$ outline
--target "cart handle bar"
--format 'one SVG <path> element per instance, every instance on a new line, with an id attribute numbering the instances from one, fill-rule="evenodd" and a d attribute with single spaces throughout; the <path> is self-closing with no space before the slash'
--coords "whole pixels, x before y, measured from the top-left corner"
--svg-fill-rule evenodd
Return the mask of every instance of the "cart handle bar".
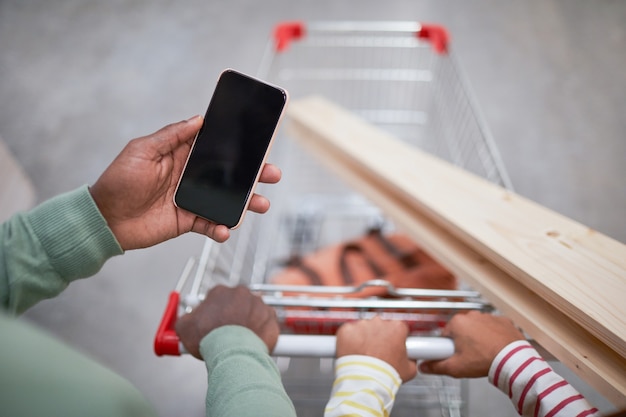
<path id="1" fill-rule="evenodd" d="M 448 31 L 444 26 L 437 24 L 410 22 L 317 22 L 306 24 L 301 21 L 288 21 L 277 24 L 274 28 L 273 34 L 274 46 L 276 52 L 283 52 L 287 50 L 290 44 L 294 41 L 301 40 L 309 32 L 321 31 L 350 32 L 366 31 L 373 32 L 407 32 L 414 33 L 417 38 L 425 40 L 431 43 L 434 51 L 439 54 L 446 54 L 448 51 L 448 46 L 450 37 Z"/>
<path id="2" fill-rule="evenodd" d="M 272 354 L 274 356 L 307 357 L 318 357 L 331 358 L 335 356 L 336 337 L 320 335 L 280 335 Z M 187 353 L 175 331 L 174 326 L 177 319 L 177 313 L 180 296 L 177 291 L 172 291 L 154 340 L 154 350 L 157 356 L 169 355 L 174 356 L 179 356 L 183 353 Z M 448 358 L 454 353 L 454 345 L 451 339 L 440 337 L 408 337 L 406 343 L 408 358 L 416 360 L 436 360 Z"/>
<path id="3" fill-rule="evenodd" d="M 325 335 L 280 335 L 277 343 L 272 353 L 273 356 L 306 357 L 334 358 L 336 353 L 336 337 Z M 412 336 L 407 338 L 406 345 L 408 357 L 413 360 L 436 360 L 445 359 L 453 355 L 455 350 L 452 339 L 441 337 L 414 337 Z"/>

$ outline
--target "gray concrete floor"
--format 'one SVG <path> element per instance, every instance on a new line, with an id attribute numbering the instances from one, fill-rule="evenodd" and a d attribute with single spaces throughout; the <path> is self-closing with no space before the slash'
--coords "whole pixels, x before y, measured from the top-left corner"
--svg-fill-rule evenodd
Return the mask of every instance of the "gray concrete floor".
<path id="1" fill-rule="evenodd" d="M 417 20 L 443 23 L 452 32 L 453 50 L 463 66 L 497 144 L 517 192 L 626 243 L 626 185 L 626 138 L 626 28 L 626 2 L 603 0 L 593 2 L 556 0 L 511 1 L 357 0 L 304 2 L 283 0 L 210 2 L 202 1 L 173 2 L 163 1 L 0 0 L 0 134 L 33 180 L 40 200 L 95 180 L 129 139 L 151 132 L 168 123 L 203 112 L 219 71 L 228 66 L 255 74 L 267 38 L 275 22 L 290 19 L 319 20 Z M 164 415 L 203 415 L 204 368 L 191 358 L 155 358 L 150 347 L 165 301 L 188 255 L 198 253 L 203 239 L 196 236 L 185 236 L 156 247 L 113 259 L 92 279 L 74 284 L 58 298 L 38 304 L 27 316 L 133 381 Z M 493 404 L 494 414 L 504 415 L 498 395 L 490 391 L 482 404 Z M 600 407 L 608 407 L 600 397 Z"/>

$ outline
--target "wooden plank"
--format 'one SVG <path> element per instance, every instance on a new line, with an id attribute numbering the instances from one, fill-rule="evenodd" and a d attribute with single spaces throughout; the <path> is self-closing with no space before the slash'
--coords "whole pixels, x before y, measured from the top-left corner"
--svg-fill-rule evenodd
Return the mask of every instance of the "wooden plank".
<path id="1" fill-rule="evenodd" d="M 620 312 L 625 308 L 616 301 L 624 295 L 623 245 L 595 233 L 559 215 L 550 213 L 556 220 L 542 218 L 546 210 L 505 190 L 496 187 L 407 146 L 322 99 L 313 98 L 293 102 L 289 110 L 291 122 L 289 126 L 295 136 L 355 187 L 373 200 L 440 261 L 479 290 L 503 312 L 513 319 L 549 351 L 617 405 L 626 406 L 626 362 L 622 351 L 624 346 L 623 331 L 611 327 L 615 318 L 603 310 L 593 312 L 592 320 L 584 320 L 590 306 L 585 295 L 582 306 L 568 305 L 579 293 L 573 290 L 555 298 L 554 287 L 572 285 L 568 275 L 572 267 L 574 280 L 585 280 L 577 269 L 582 265 L 590 275 L 589 280 L 604 280 L 592 262 L 599 264 L 622 283 L 613 294 L 604 294 L 603 282 L 588 294 L 598 293 Z M 539 285 L 527 285 L 536 269 L 540 269 Z M 525 270 L 519 260 L 548 266 Z M 602 323 L 602 331 L 597 331 L 588 323 L 596 321 Z M 558 245 L 574 253 L 563 257 Z M 611 337 L 597 338 L 608 330 Z M 610 250 L 608 254 L 596 252 Z"/>
<path id="2" fill-rule="evenodd" d="M 351 186 L 373 201 L 401 228 L 423 246 L 431 255 L 480 292 L 504 314 L 511 318 L 547 350 L 618 407 L 626 407 L 626 360 L 558 310 L 499 269 L 486 259 L 422 214 L 412 206 L 388 193 L 375 176 L 360 173 L 337 153 L 329 153 L 315 140 L 308 140 L 310 132 L 301 132 L 297 126 L 291 125 L 290 130 L 295 138 L 306 138 L 300 142 L 321 160 Z"/>
<path id="3" fill-rule="evenodd" d="M 320 98 L 312 98 L 291 104 L 290 111 L 292 119 L 307 126 L 318 134 L 318 138 L 330 147 L 333 152 L 339 152 L 366 171 L 371 171 L 387 187 L 415 206 L 506 272 L 520 281 L 626 357 L 626 309 L 623 301 L 626 294 L 626 246 L 571 220 L 425 153 L 392 137 L 342 109 Z"/>
<path id="4" fill-rule="evenodd" d="M 0 222 L 3 222 L 16 212 L 31 208 L 35 202 L 35 193 L 33 185 L 21 167 L 11 154 L 6 146 L 0 138 Z"/>

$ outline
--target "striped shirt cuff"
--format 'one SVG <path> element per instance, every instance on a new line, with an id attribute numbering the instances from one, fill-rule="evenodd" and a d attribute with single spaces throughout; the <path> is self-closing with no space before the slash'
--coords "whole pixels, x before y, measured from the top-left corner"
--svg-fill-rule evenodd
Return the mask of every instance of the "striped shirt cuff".
<path id="1" fill-rule="evenodd" d="M 599 416 L 598 410 L 594 407 L 573 387 L 552 369 L 549 365 L 527 341 L 523 340 L 514 342 L 508 345 L 496 356 L 489 370 L 489 381 L 509 397 L 521 416 L 563 416 Z"/>
<path id="2" fill-rule="evenodd" d="M 361 355 L 347 355 L 336 360 L 335 367 L 335 381 L 332 388 L 331 397 L 325 409 L 325 417 L 351 415 L 368 416 L 388 416 L 395 400 L 395 396 L 402 382 L 398 373 L 391 365 L 379 359 Z"/>

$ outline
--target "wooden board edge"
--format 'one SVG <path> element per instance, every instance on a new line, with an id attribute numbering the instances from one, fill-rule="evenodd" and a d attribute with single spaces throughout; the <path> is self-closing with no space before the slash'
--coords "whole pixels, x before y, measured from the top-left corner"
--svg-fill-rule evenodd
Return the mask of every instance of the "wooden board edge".
<path id="1" fill-rule="evenodd" d="M 611 349 L 567 316 L 512 278 L 427 217 L 385 192 L 385 188 L 376 186 L 377 179 L 353 166 L 337 154 L 328 151 L 321 143 L 314 140 L 298 140 L 301 144 L 357 191 L 376 203 L 382 210 L 431 254 L 436 259 L 479 291 L 503 313 L 509 317 L 547 350 L 585 381 L 618 407 L 626 407 L 626 375 L 622 371 L 626 366 L 626 359 Z M 297 139 L 312 134 L 307 129 L 292 122 L 288 126 L 289 136 Z"/>
<path id="2" fill-rule="evenodd" d="M 430 207 L 422 205 L 420 209 L 445 227 L 468 245 L 481 253 L 500 268 L 555 305 L 569 317 L 574 319 L 586 329 L 622 355 L 626 357 L 626 348 L 624 328 L 606 317 L 614 317 L 613 311 L 605 309 L 606 304 L 600 304 L 591 298 L 591 303 L 605 313 L 601 316 L 589 306 L 573 302 L 566 297 L 567 291 L 558 291 L 537 276 L 532 275 L 509 262 L 494 249 L 486 246 L 481 242 L 466 234 L 459 225 L 450 223 Z M 291 120 L 302 125 L 300 129 L 310 129 L 302 124 L 310 123 L 332 137 L 341 131 L 342 125 L 333 123 L 333 118 L 353 120 L 352 114 L 331 103 L 317 97 L 310 97 L 298 103 L 293 103 L 289 114 Z M 340 148 L 335 146 L 334 141 L 326 139 L 323 135 L 309 130 L 306 135 L 318 135 L 316 141 L 327 144 L 327 153 L 344 153 L 342 163 L 347 163 L 352 156 Z M 391 140 L 389 144 L 394 150 L 420 153 L 410 146 L 400 143 L 387 133 L 380 131 L 380 135 Z M 311 116 L 319 106 L 323 109 L 322 113 L 330 122 L 322 126 Z M 566 243 L 559 239 L 550 239 L 551 247 L 563 251 Z M 442 161 L 434 160 L 429 155 L 426 160 L 439 170 Z M 540 206 L 515 195 L 515 201 L 541 208 Z M 390 189 L 397 188 L 395 183 L 381 182 L 381 187 Z M 367 124 L 359 125 L 359 129 L 363 130 L 362 136 L 367 136 Z M 352 166 L 355 170 L 366 171 L 365 167 L 356 163 Z M 559 221 L 570 221 L 557 213 L 553 213 Z M 352 128 L 349 122 L 345 133 L 350 134 Z M 446 163 L 445 168 L 453 170 L 456 168 Z M 353 121 L 366 123 L 355 116 Z M 551 254 L 557 259 L 561 259 L 561 255 Z M 619 244 L 621 252 L 624 253 L 623 245 Z M 588 293 L 579 293 L 579 298 Z M 568 284 L 567 289 L 576 288 Z M 613 290 L 605 294 L 616 294 Z M 403 188 L 399 188 L 398 194 L 402 193 Z M 306 111 L 301 110 L 302 102 Z M 474 180 L 484 182 L 484 180 L 477 178 Z M 540 264 L 530 262 L 535 266 Z M 605 250 L 597 253 L 606 253 Z M 420 204 L 419 200 L 414 204 Z"/>

